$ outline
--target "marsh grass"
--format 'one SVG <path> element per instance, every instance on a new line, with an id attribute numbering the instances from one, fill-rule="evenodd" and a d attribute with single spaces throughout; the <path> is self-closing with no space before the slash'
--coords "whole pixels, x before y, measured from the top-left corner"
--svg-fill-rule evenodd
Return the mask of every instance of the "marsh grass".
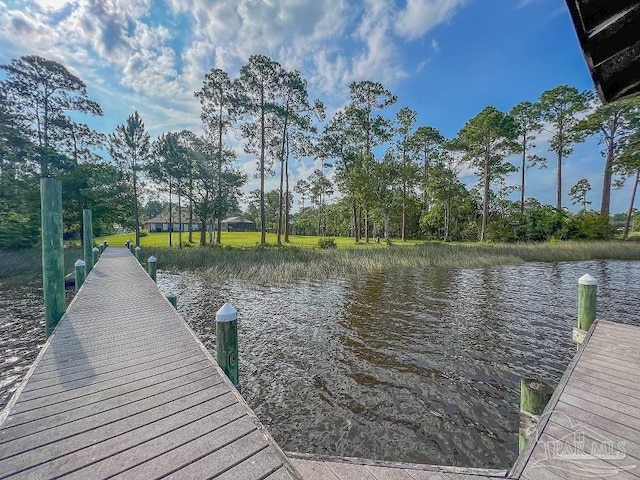
<path id="1" fill-rule="evenodd" d="M 38 281 L 41 282 L 42 272 L 42 267 L 41 250 L 38 248 L 31 248 L 14 251 L 0 251 L 0 281 L 9 284 L 24 284 Z M 65 248 L 65 274 L 73 272 L 74 264 L 76 260 L 83 257 L 82 249 L 77 247 Z"/>
<path id="2" fill-rule="evenodd" d="M 303 279 L 314 280 L 371 273 L 396 268 L 483 268 L 534 262 L 582 261 L 600 259 L 640 260 L 640 243 L 612 241 L 608 242 L 576 242 L 533 244 L 456 244 L 430 243 L 414 246 L 394 246 L 377 249 L 361 249 L 315 250 L 303 248 L 254 248 L 250 249 L 216 248 L 166 249 L 157 248 L 145 249 L 144 255 L 156 255 L 160 269 L 202 271 L 209 280 L 235 279 L 258 284 L 284 284 Z"/>

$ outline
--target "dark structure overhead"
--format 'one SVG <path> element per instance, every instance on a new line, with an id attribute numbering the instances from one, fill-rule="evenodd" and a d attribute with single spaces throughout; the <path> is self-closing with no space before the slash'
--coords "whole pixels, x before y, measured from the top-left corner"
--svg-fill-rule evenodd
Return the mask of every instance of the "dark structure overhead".
<path id="1" fill-rule="evenodd" d="M 569 8 L 586 61 L 601 100 L 606 103 L 628 96 L 640 93 L 640 1 L 622 0 L 566 0 Z"/>

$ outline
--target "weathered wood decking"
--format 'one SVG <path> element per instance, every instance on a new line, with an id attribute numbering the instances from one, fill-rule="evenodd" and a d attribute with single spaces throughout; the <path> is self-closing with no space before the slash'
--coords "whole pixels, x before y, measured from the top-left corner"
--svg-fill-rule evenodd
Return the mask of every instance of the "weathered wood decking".
<path id="1" fill-rule="evenodd" d="M 536 436 L 530 440 L 510 473 L 511 478 L 536 479 L 562 478 L 568 480 L 590 478 L 640 478 L 640 327 L 604 321 L 597 321 L 587 336 L 582 347 L 567 370 L 541 418 Z"/>
<path id="2" fill-rule="evenodd" d="M 283 479 L 300 478 L 289 461 L 191 331 L 130 253 L 124 248 L 109 248 L 91 273 L 27 376 L 26 382 L 3 413 L 0 435 L 0 478 L 51 478 L 61 476 L 86 479 L 111 478 L 156 478 Z"/>

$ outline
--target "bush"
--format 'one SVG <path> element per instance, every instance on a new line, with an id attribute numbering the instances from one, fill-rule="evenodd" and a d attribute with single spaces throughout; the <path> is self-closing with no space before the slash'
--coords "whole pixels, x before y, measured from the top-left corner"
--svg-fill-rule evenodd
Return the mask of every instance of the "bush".
<path id="1" fill-rule="evenodd" d="M 139 237 L 147 237 L 149 234 L 149 232 L 143 229 L 140 229 L 139 233 Z"/>
<path id="2" fill-rule="evenodd" d="M 320 249 L 333 249 L 337 248 L 337 245 L 334 238 L 323 237 L 318 240 L 318 245 Z"/>
<path id="3" fill-rule="evenodd" d="M 39 239 L 39 223 L 33 219 L 26 216 L 11 212 L 0 214 L 0 250 L 9 250 L 27 248 L 36 244 Z"/>

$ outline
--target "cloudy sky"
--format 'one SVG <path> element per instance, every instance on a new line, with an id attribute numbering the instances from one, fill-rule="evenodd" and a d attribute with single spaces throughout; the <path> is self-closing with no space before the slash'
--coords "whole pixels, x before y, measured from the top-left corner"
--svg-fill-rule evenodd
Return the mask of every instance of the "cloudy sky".
<path id="1" fill-rule="evenodd" d="M 187 129 L 200 131 L 199 104 L 192 93 L 200 89 L 203 75 L 212 68 L 222 68 L 234 76 L 252 53 L 267 54 L 289 69 L 298 68 L 309 82 L 312 97 L 322 99 L 332 112 L 347 101 L 349 82 L 360 80 L 380 81 L 399 97 L 390 115 L 405 105 L 418 112 L 418 125 L 433 125 L 448 137 L 455 136 L 464 123 L 489 104 L 506 111 L 522 100 L 536 100 L 543 91 L 565 83 L 581 89 L 593 89 L 564 0 L 74 0 L 0 0 L 0 64 L 22 55 L 35 54 L 60 61 L 87 83 L 90 97 L 102 104 L 106 116 L 88 122 L 102 132 L 109 133 L 137 108 L 153 137 L 165 131 Z M 588 197 L 594 207 L 599 207 L 603 160 L 596 140 L 579 146 L 563 166 L 565 206 L 572 206 L 567 192 L 580 178 L 587 177 L 593 188 Z M 537 150 L 550 158 L 549 169 L 530 171 L 528 194 L 555 205 L 555 165 L 543 134 Z M 628 189 L 613 192 L 612 212 L 624 212 L 628 201 Z M 294 179 L 313 171 L 312 159 L 294 164 Z M 241 166 L 253 176 L 255 162 L 241 154 Z M 248 188 L 255 188 L 257 181 L 252 177 Z M 275 178 L 268 187 L 275 188 Z"/>

